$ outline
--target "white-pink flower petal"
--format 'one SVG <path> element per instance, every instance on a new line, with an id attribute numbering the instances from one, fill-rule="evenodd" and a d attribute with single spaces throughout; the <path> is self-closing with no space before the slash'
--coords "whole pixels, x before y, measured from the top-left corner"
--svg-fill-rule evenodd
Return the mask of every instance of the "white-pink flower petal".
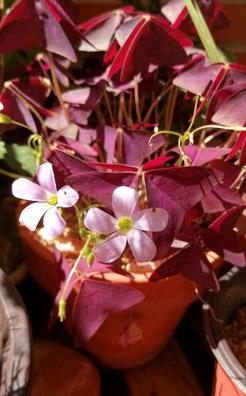
<path id="1" fill-rule="evenodd" d="M 133 213 L 132 218 L 132 219 L 134 223 L 134 228 L 145 231 L 149 231 L 156 232 L 164 230 L 166 228 L 168 220 L 168 214 L 166 210 L 161 208 L 148 208 L 150 209 L 146 209 Z"/>
<path id="2" fill-rule="evenodd" d="M 114 217 L 98 208 L 90 208 L 87 213 L 84 219 L 84 224 L 88 229 L 97 233 L 105 234 L 107 235 L 112 233 L 116 230 L 117 226 L 117 221 Z"/>
<path id="3" fill-rule="evenodd" d="M 66 208 L 74 206 L 77 202 L 79 198 L 79 195 L 73 188 L 68 185 L 65 186 L 58 190 L 57 195 L 58 202 L 57 206 Z"/>
<path id="4" fill-rule="evenodd" d="M 57 189 L 54 175 L 53 168 L 52 164 L 48 162 L 41 165 L 37 168 L 36 175 L 39 183 L 41 187 L 42 187 L 47 191 L 53 194 L 55 194 L 57 193 Z"/>
<path id="5" fill-rule="evenodd" d="M 115 189 L 112 196 L 112 204 L 113 210 L 117 218 L 126 216 L 129 217 L 133 212 L 135 208 L 138 201 L 138 193 L 136 190 L 126 186 L 122 186 Z"/>
<path id="6" fill-rule="evenodd" d="M 116 260 L 120 257 L 124 250 L 127 242 L 127 237 L 115 233 L 108 238 L 103 242 L 95 247 L 93 251 L 98 261 L 105 263 L 110 263 Z"/>
<path id="7" fill-rule="evenodd" d="M 55 237 L 62 235 L 65 229 L 66 225 L 66 223 L 59 213 L 56 207 L 51 207 L 45 214 L 43 220 L 43 224 L 45 229 L 50 236 Z"/>
<path id="8" fill-rule="evenodd" d="M 24 225 L 31 231 L 35 231 L 36 228 L 43 215 L 49 210 L 50 206 L 48 203 L 46 203 L 36 202 L 29 205 L 21 212 L 19 219 L 20 223 Z"/>
<path id="9" fill-rule="evenodd" d="M 12 183 L 12 194 L 17 198 L 33 201 L 37 201 L 39 202 L 46 201 L 46 194 L 42 187 L 41 187 L 37 184 L 25 178 L 19 178 Z"/>
<path id="10" fill-rule="evenodd" d="M 141 263 L 142 262 L 147 262 L 153 260 L 156 254 L 156 247 L 152 239 L 146 234 L 142 231 L 136 230 L 137 229 L 132 229 L 127 235 L 127 239 L 132 252 L 137 262 Z"/>

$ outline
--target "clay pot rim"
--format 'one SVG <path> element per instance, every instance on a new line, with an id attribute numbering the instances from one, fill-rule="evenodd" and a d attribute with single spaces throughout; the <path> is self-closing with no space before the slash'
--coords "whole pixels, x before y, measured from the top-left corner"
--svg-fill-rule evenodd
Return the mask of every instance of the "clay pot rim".
<path id="1" fill-rule="evenodd" d="M 115 283 L 123 284 L 129 284 L 133 282 L 139 284 L 150 283 L 149 280 L 154 270 L 149 272 L 144 273 L 134 272 L 129 272 L 129 276 L 125 275 L 115 272 L 99 272 L 97 271 L 89 273 L 84 278 L 95 280 L 102 281 L 102 280 Z M 53 254 L 52 251 L 53 245 L 44 244 L 41 242 L 41 237 L 37 233 L 29 231 L 25 226 L 19 225 L 20 232 L 30 235 L 35 243 L 38 243 L 40 247 L 41 247 L 51 254 Z M 215 264 L 215 270 L 218 265 L 224 260 L 214 252 L 210 251 L 206 254 L 208 259 L 211 264 Z M 169 277 L 160 280 L 157 282 L 164 282 L 171 279 L 173 277 Z M 176 275 L 175 277 L 183 278 L 183 275 Z M 23 202 L 20 206 L 21 207 L 23 206 Z M 186 277 L 187 281 L 190 280 Z"/>
<path id="2" fill-rule="evenodd" d="M 136 283 L 148 283 L 150 278 L 153 273 L 154 269 L 152 272 L 140 273 L 135 272 L 131 272 L 129 273 L 129 277 L 123 275 L 116 272 L 111 272 L 101 273 L 97 272 L 93 273 L 90 273 L 90 279 L 110 281 L 112 281 L 115 283 L 129 283 L 133 281 Z M 212 263 L 219 259 L 217 255 L 213 252 L 208 252 L 207 255 L 208 260 Z M 166 281 L 171 279 L 173 277 L 169 277 L 159 280 L 160 281 Z M 176 277 L 181 277 L 181 275 L 176 275 Z"/>
<path id="3" fill-rule="evenodd" d="M 210 292 L 207 299 L 208 303 L 203 305 L 203 321 L 205 334 L 209 345 L 217 361 L 222 368 L 231 379 L 238 387 L 242 392 L 246 392 L 246 370 L 241 364 L 231 349 L 222 331 L 221 327 L 219 323 L 213 316 L 210 309 L 208 305 L 213 306 L 213 299 L 214 293 Z M 235 275 L 240 273 L 243 270 L 240 268 L 234 267 L 219 279 L 222 283 L 223 281 L 222 288 L 230 283 Z"/>
<path id="4" fill-rule="evenodd" d="M 119 283 L 123 283 L 128 284 L 132 282 L 139 284 L 148 283 L 151 276 L 154 270 L 144 273 L 136 272 L 129 272 L 129 276 L 124 275 L 116 272 L 107 272 L 103 273 L 99 272 L 92 272 L 88 278 L 102 281 L 103 280 L 110 282 Z M 45 249 L 51 253 L 52 253 L 51 248 L 48 244 L 44 244 L 40 243 L 41 238 L 36 232 L 32 232 L 28 230 L 24 225 L 19 224 L 19 230 L 25 233 L 32 235 L 33 239 L 38 243 Z M 210 251 L 205 254 L 211 264 L 215 264 L 215 272 L 218 265 L 218 268 L 220 264 L 224 259 L 220 257 L 214 252 Z M 29 202 L 25 200 L 21 200 L 18 206 L 17 211 L 17 215 L 19 215 L 21 211 Z M 166 281 L 173 277 L 162 279 L 158 281 Z M 183 275 L 176 275 L 175 277 L 183 278 Z M 187 281 L 189 281 L 187 277 Z"/>

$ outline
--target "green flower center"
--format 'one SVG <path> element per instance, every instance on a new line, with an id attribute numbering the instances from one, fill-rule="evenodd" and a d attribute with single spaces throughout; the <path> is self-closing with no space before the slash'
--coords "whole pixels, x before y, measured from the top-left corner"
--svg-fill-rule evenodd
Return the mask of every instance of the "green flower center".
<path id="1" fill-rule="evenodd" d="M 133 225 L 132 219 L 129 217 L 125 217 L 127 216 L 119 218 L 118 223 L 118 230 L 120 234 L 125 235 L 132 229 Z"/>
<path id="2" fill-rule="evenodd" d="M 53 206 L 57 205 L 58 203 L 58 199 L 56 194 L 50 194 L 48 197 L 48 203 Z"/>

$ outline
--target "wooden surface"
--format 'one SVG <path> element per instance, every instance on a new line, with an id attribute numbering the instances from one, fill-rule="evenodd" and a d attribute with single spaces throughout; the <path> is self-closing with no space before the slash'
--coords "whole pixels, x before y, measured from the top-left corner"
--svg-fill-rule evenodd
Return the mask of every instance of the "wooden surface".
<path id="1" fill-rule="evenodd" d="M 173 340 L 165 350 L 155 359 L 149 363 L 141 367 L 125 371 L 124 376 L 131 396 L 202 396 L 204 395 L 199 386 L 190 367 L 177 343 Z"/>
<path id="2" fill-rule="evenodd" d="M 92 362 L 85 356 L 74 349 L 53 341 L 35 340 L 33 348 L 34 351 L 34 355 L 32 371 L 32 389 L 31 396 L 100 396 L 100 374 Z"/>

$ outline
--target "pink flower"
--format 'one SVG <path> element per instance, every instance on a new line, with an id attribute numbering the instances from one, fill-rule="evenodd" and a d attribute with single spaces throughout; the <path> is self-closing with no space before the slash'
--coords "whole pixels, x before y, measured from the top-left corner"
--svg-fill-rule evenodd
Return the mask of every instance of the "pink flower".
<path id="1" fill-rule="evenodd" d="M 67 185 L 57 190 L 52 164 L 47 162 L 38 167 L 36 174 L 39 184 L 33 182 L 25 178 L 21 178 L 13 182 L 12 187 L 12 192 L 15 197 L 31 201 L 36 201 L 25 208 L 20 214 L 19 221 L 26 226 L 29 230 L 34 231 L 40 220 L 44 215 L 43 221 L 44 227 L 49 235 L 54 236 L 58 236 L 62 234 L 66 226 L 66 223 L 59 213 L 58 207 L 67 208 L 74 206 L 79 199 L 79 195 L 74 189 Z"/>
<path id="2" fill-rule="evenodd" d="M 98 260 L 102 262 L 109 263 L 118 259 L 125 249 L 127 242 L 137 262 L 146 262 L 154 259 L 156 252 L 156 247 L 153 241 L 144 231 L 151 232 L 157 232 L 162 230 L 167 226 L 168 215 L 165 209 L 155 208 L 141 210 L 137 210 L 138 195 L 137 191 L 129 187 L 122 186 L 114 190 L 112 197 L 112 205 L 115 216 L 114 217 L 98 208 L 91 208 L 86 215 L 84 221 L 85 226 L 90 230 L 100 234 L 110 235 L 107 239 L 94 248 L 94 253 Z"/>

